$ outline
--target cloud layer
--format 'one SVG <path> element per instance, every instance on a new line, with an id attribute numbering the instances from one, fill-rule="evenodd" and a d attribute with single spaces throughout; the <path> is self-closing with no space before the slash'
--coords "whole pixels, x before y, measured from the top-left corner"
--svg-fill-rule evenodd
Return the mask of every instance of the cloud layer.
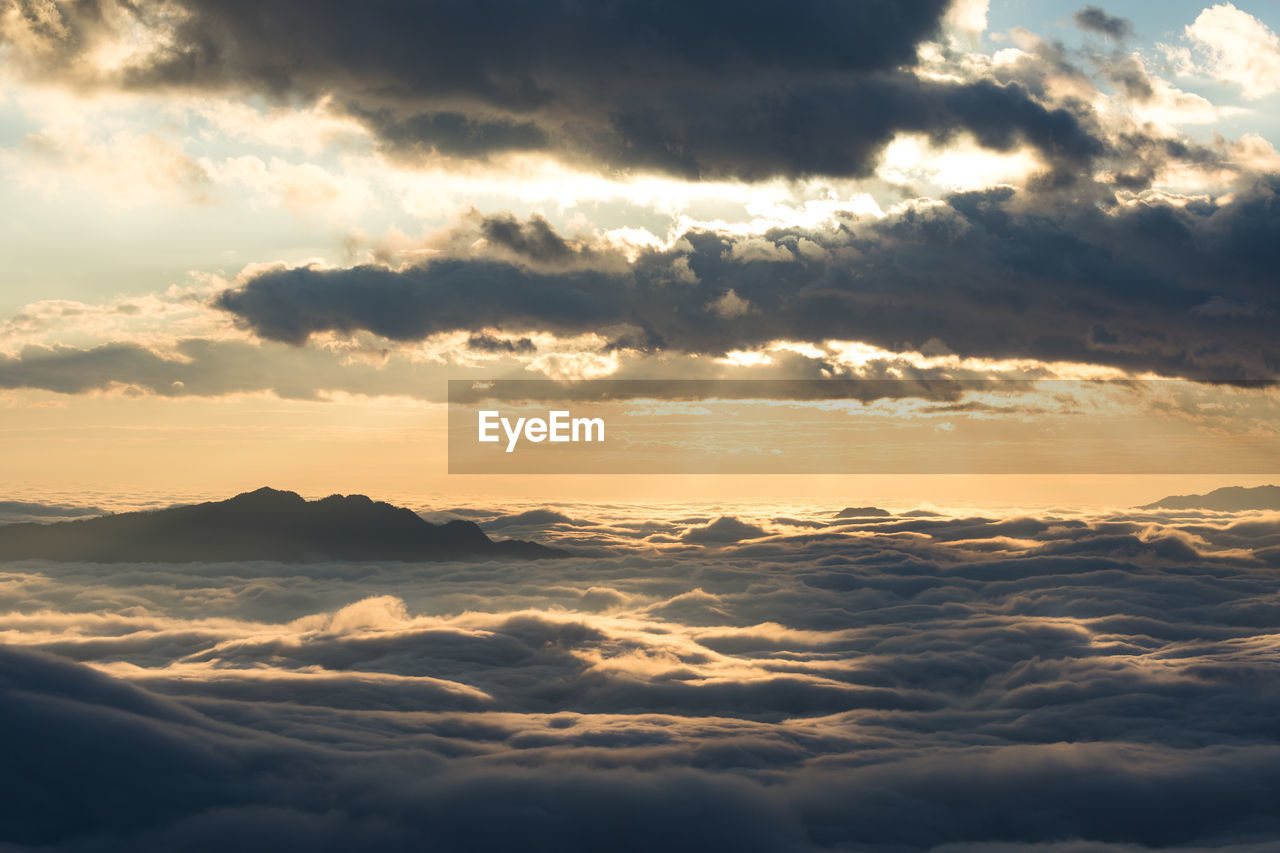
<path id="1" fill-rule="evenodd" d="M 700 514 L 695 507 L 652 510 L 576 506 L 561 512 L 465 512 L 504 529 L 540 526 L 547 542 L 596 548 L 599 558 L 516 565 L 320 564 L 300 575 L 277 564 L 141 565 L 110 571 L 82 564 L 8 564 L 0 578 L 0 719 L 15 733 L 0 811 L 0 837 L 15 850 L 263 849 L 301 843 L 316 849 L 412 850 L 429 837 L 436 849 L 797 850 L 847 849 L 1068 851 L 1261 850 L 1279 837 L 1275 664 L 1280 527 L 1274 515 L 1182 511 L 1123 516 L 963 517 L 904 515 L 832 521 L 832 507 L 770 518 Z M 749 531 L 705 542 L 697 530 Z"/>

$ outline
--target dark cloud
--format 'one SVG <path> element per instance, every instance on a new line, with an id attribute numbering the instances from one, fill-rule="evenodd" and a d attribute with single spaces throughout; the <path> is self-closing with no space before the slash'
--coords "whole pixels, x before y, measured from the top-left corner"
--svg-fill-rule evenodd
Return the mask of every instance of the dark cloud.
<path id="1" fill-rule="evenodd" d="M 299 344 L 321 328 L 350 334 L 364 328 L 394 340 L 415 340 L 439 331 L 473 327 L 500 326 L 568 330 L 617 324 L 631 294 L 614 275 L 587 270 L 559 275 L 530 273 L 507 263 L 447 260 L 402 273 L 371 265 L 333 272 L 302 268 L 278 271 L 255 280 L 243 289 L 225 292 L 217 301 L 217 305 L 242 317 L 268 338 Z"/>
<path id="2" fill-rule="evenodd" d="M 1134 56 L 1120 56 L 1101 63 L 1101 69 L 1105 76 L 1122 88 L 1126 95 L 1136 101 L 1142 102 L 1149 101 L 1155 94 L 1154 86 L 1143 65 Z"/>
<path id="3" fill-rule="evenodd" d="M 601 772 L 580 768 L 552 777 L 513 766 L 505 770 L 478 764 L 460 773 L 441 773 L 447 766 L 428 738 L 368 745 L 354 753 L 215 721 L 83 668 L 24 651 L 0 650 L 0 687 L 5 697 L 0 717 L 8 730 L 25 732 L 8 754 L 0 828 L 7 849 L 108 850 L 223 849 L 268 850 L 299 843 L 316 850 L 416 850 L 428 836 L 435 850 L 498 850 L 517 842 L 569 850 L 705 849 L 727 839 L 737 849 L 763 851 L 795 846 L 801 840 L 781 809 L 751 783 L 686 772 L 650 773 Z M 745 799 L 756 804 L 754 817 L 740 813 Z M 665 816 L 661 823 L 638 820 L 645 813 Z M 620 837 L 618 826 L 635 825 Z"/>
<path id="4" fill-rule="evenodd" d="M 748 240 L 702 231 L 684 235 L 689 248 L 648 252 L 625 268 L 569 266 L 560 272 L 481 257 L 439 259 L 399 271 L 372 265 L 336 270 L 301 268 L 266 272 L 215 300 L 262 337 L 299 345 L 317 332 L 370 332 L 396 340 L 415 340 L 443 331 L 497 329 L 510 333 L 540 330 L 564 334 L 605 331 L 633 345 L 715 354 L 776 340 L 859 339 L 892 350 L 921 347 L 938 340 L 960 356 L 1078 361 L 1198 379 L 1272 378 L 1280 365 L 1269 323 L 1278 307 L 1269 278 L 1280 258 L 1269 234 L 1277 221 L 1276 180 L 1259 177 L 1227 203 L 1170 203 L 1157 198 L 1106 207 L 1090 197 L 1042 205 L 1008 188 L 953 195 L 943 205 L 913 206 L 879 221 L 848 219 L 840 231 L 775 230 L 765 238 L 774 256 L 769 260 L 734 259 Z M 752 308 L 726 316 L 716 306 L 730 290 Z M 561 243 L 546 238 L 534 252 L 553 256 Z M 1229 312 L 1204 309 L 1229 302 L 1249 309 Z M 685 263 L 697 280 L 679 276 L 675 262 Z M 823 250 L 800 252 L 801 238 Z"/>
<path id="5" fill-rule="evenodd" d="M 517 339 L 500 339 L 489 335 L 479 334 L 472 334 L 467 341 L 467 347 L 472 350 L 492 353 L 529 354 L 537 352 L 537 348 L 529 338 L 525 337 Z"/>
<path id="6" fill-rule="evenodd" d="M 1034 390 L 1034 380 L 1015 379 L 949 378 L 941 372 L 922 369 L 910 378 L 888 378 L 873 369 L 869 378 L 860 376 L 783 379 L 767 372 L 763 378 L 741 378 L 725 377 L 654 379 L 611 378 L 575 383 L 544 379 L 507 379 L 464 381 L 453 385 L 450 390 L 451 401 L 473 405 L 488 400 L 518 401 L 671 399 L 692 401 L 713 399 L 725 401 L 766 399 L 804 401 L 839 399 L 869 401 L 912 397 L 932 401 L 955 401 L 970 392 L 1006 392 L 1014 394 Z M 826 363 L 814 358 L 801 358 L 785 366 L 795 372 L 819 373 L 815 368 L 829 367 Z M 1245 386 L 1270 387 L 1266 383 L 1256 382 Z"/>
<path id="7" fill-rule="evenodd" d="M 348 112 L 369 127 L 383 143 L 402 156 L 436 153 L 448 156 L 473 157 L 498 152 L 542 151 L 552 143 L 546 131 L 533 122 L 499 118 L 479 118 L 456 112 L 404 115 L 388 108 L 366 109 L 356 100 L 347 105 Z"/>
<path id="8" fill-rule="evenodd" d="M 1133 36 L 1134 32 L 1133 24 L 1129 19 L 1110 15 L 1103 9 L 1097 6 L 1089 5 L 1075 12 L 1073 16 L 1074 21 L 1081 29 L 1110 37 L 1117 40 L 1122 40 Z"/>
<path id="9" fill-rule="evenodd" d="M 726 177 L 761 179 L 778 174 L 793 177 L 814 174 L 868 177 L 874 170 L 881 151 L 897 132 L 920 132 L 940 143 L 965 130 L 985 147 L 1004 152 L 1025 145 L 1035 147 L 1052 165 L 1052 171 L 1062 180 L 1070 180 L 1106 149 L 1073 112 L 1041 106 L 1018 84 L 1003 85 L 986 80 L 965 84 L 927 82 L 900 74 L 885 74 L 855 83 L 826 83 L 794 88 L 782 96 L 753 92 L 683 96 L 675 113 L 643 101 L 622 102 L 613 121 L 621 126 L 626 154 L 636 165 L 671 172 L 687 178 Z"/>
<path id="10" fill-rule="evenodd" d="M 914 63 L 918 43 L 937 36 L 947 0 L 805 0 L 783 8 L 764 2 L 687 4 L 630 0 L 603 5 L 573 0 L 534 5 L 436 0 L 407 6 L 387 0 L 352 7 L 337 3 L 276 2 L 269 16 L 246 1 L 181 0 L 161 7 L 128 7 L 123 25 L 98 2 L 58 4 L 56 14 L 21 5 L 16 12 L 49 33 L 46 49 L 21 57 L 31 73 L 135 89 L 230 91 L 297 103 L 326 97 L 370 128 L 388 150 L 410 159 L 429 152 L 466 157 L 535 149 L 609 168 L 652 169 L 693 178 L 868 174 L 884 144 L 898 131 L 919 131 L 941 139 L 966 130 L 989 148 L 1034 145 L 1063 175 L 1084 165 L 1103 147 L 1071 111 L 1044 107 L 1018 85 L 925 80 L 901 69 Z M 78 79 L 76 57 L 139 21 L 167 34 L 167 47 L 109 81 Z"/>
<path id="11" fill-rule="evenodd" d="M 545 218 L 536 214 L 527 221 L 519 221 L 509 213 L 486 217 L 482 215 L 475 216 L 480 236 L 495 247 L 504 249 L 523 260 L 554 265 L 564 265 L 576 258 L 583 257 L 590 258 L 593 254 L 588 246 L 567 240 L 556 232 Z"/>
<path id="12" fill-rule="evenodd" d="M 487 334 L 473 334 L 467 341 L 467 350 L 478 350 L 482 352 L 506 352 L 515 355 L 528 355 L 532 352 L 538 352 L 538 347 L 528 338 L 511 339 L 507 338 L 496 338 Z"/>

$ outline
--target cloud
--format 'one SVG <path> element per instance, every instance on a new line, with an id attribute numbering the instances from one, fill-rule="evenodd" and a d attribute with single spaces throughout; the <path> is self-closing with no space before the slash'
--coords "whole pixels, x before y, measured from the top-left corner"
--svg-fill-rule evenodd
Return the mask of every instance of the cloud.
<path id="1" fill-rule="evenodd" d="M 797 846 L 801 839 L 781 808 L 769 801 L 758 784 L 688 771 L 629 772 L 572 768 L 551 776 L 525 768 L 489 766 L 448 750 L 445 743 L 459 735 L 485 737 L 484 726 L 453 728 L 452 736 L 415 735 L 395 746 L 385 729 L 350 752 L 197 714 L 76 665 L 35 654 L 4 649 L 0 656 L 5 701 L 0 720 L 27 733 L 10 753 L 10 768 L 23 774 L 24 786 L 8 790 L 0 814 L 9 848 L 157 850 L 209 846 L 268 851 L 283 843 L 303 843 L 314 849 L 412 850 L 429 834 L 437 849 L 508 849 L 514 843 L 548 843 L 565 850 L 666 848 L 693 851 L 726 840 L 736 849 L 766 851 Z M 327 792 L 342 793 L 342 806 L 323 805 Z M 637 822 L 619 845 L 617 827 Z M 337 718 L 315 720 L 332 734 Z M 663 822 L 637 820 L 643 814 L 662 814 Z"/>
<path id="2" fill-rule="evenodd" d="M 204 161 L 204 169 L 221 184 L 242 184 L 271 206 L 281 206 L 300 214 L 320 216 L 337 221 L 347 221 L 371 207 L 374 202 L 372 191 L 361 178 L 333 173 L 312 163 L 295 164 L 274 156 L 266 161 L 254 155 L 244 155 L 216 163 Z"/>
<path id="3" fill-rule="evenodd" d="M 268 392 L 287 399 L 319 400 L 336 393 L 373 396 L 397 396 L 438 402 L 445 398 L 443 366 L 463 363 L 473 367 L 472 355 L 522 356 L 530 354 L 526 339 L 488 338 L 482 333 L 473 339 L 442 340 L 440 357 L 420 360 L 411 354 L 390 352 L 385 345 L 369 346 L 359 341 L 331 347 L 294 348 L 222 338 L 188 337 L 156 341 L 162 348 L 160 352 L 130 338 L 155 339 L 160 335 L 120 335 L 123 339 L 85 347 L 29 344 L 10 356 L 0 355 L 0 388 L 35 388 L 66 394 L 114 392 L 172 397 L 209 397 Z"/>
<path id="4" fill-rule="evenodd" d="M 758 526 L 743 522 L 733 517 L 723 516 L 705 525 L 691 527 L 681 537 L 683 541 L 698 544 L 722 544 L 763 537 L 769 535 L 767 531 Z"/>
<path id="5" fill-rule="evenodd" d="M 590 245 L 579 241 L 567 240 L 555 231 L 544 217 L 536 214 L 524 223 L 509 214 L 500 214 L 486 217 L 474 212 L 469 218 L 475 225 L 481 240 L 499 252 L 504 251 L 522 263 L 535 266 L 545 265 L 560 269 L 570 265 L 577 259 L 588 263 L 598 258 Z"/>
<path id="6" fill-rule="evenodd" d="M 1104 35 L 1117 40 L 1123 40 L 1133 36 L 1134 30 L 1132 23 L 1129 19 L 1113 16 L 1098 6 L 1088 5 L 1074 13 L 1073 18 L 1078 27 L 1084 30 Z"/>
<path id="7" fill-rule="evenodd" d="M 166 397 L 213 396 L 244 392 L 272 391 L 285 398 L 316 399 L 321 389 L 348 390 L 356 393 L 375 392 L 380 387 L 384 392 L 401 393 L 409 384 L 386 381 L 399 371 L 380 371 L 372 365 L 344 364 L 331 353 L 319 350 L 267 353 L 259 346 L 241 341 L 189 338 L 176 341 L 174 357 L 165 357 L 138 343 L 112 342 L 88 348 L 28 345 L 13 356 L 0 356 L 0 388 L 39 388 L 70 395 L 129 386 Z M 409 374 L 421 371 L 406 365 Z"/>
<path id="8" fill-rule="evenodd" d="M 116 207 L 180 200 L 195 204 L 206 204 L 215 200 L 219 190 L 218 179 L 210 163 L 198 161 L 187 154 L 179 143 L 152 132 L 137 134 L 121 130 L 96 138 L 90 128 L 72 123 L 71 127 L 46 127 L 24 136 L 14 148 L 0 151 L 0 164 L 18 182 L 74 193 L 83 193 L 86 188 L 95 188 Z"/>
<path id="9" fill-rule="evenodd" d="M 1129 98 L 1139 102 L 1148 102 L 1156 96 L 1156 82 L 1148 74 L 1140 58 L 1136 56 L 1121 56 L 1104 65 L 1102 69 L 1108 78 L 1119 86 Z M 1171 106 L 1178 106 L 1176 99 Z M 1177 93 L 1185 97 L 1189 97 L 1184 93 Z M 1174 95 L 1175 90 L 1169 94 Z"/>
<path id="10" fill-rule="evenodd" d="M 317 849 L 415 850 L 428 835 L 440 849 L 702 849 L 813 851 L 851 849 L 1151 852 L 1174 845 L 1221 853 L 1261 850 L 1280 836 L 1273 805 L 1280 790 L 1269 661 L 1275 652 L 1274 568 L 1261 557 L 1280 540 L 1275 515 L 1208 518 L 1154 513 L 1091 516 L 868 518 L 855 530 L 799 526 L 763 542 L 742 540 L 711 551 L 639 540 L 625 530 L 688 526 L 691 507 L 577 506 L 573 512 L 616 534 L 603 556 L 553 564 L 316 563 L 301 577 L 293 567 L 265 562 L 174 565 L 5 564 L 0 580 L 0 725 L 24 735 L 10 746 L 0 810 L 2 837 L 12 850 L 162 850 L 214 844 L 253 851 L 305 840 Z M 801 522 L 829 520 L 831 508 L 791 508 Z M 552 525 L 552 539 L 577 532 Z"/>
<path id="11" fill-rule="evenodd" d="M 1203 10 L 1193 23 L 1186 27 L 1186 35 L 1204 55 L 1203 71 L 1212 77 L 1239 85 L 1245 98 L 1258 99 L 1280 90 L 1280 37 L 1259 19 L 1237 8 L 1232 3 L 1222 3 Z"/>
<path id="12" fill-rule="evenodd" d="M 481 333 L 482 334 L 472 334 L 467 341 L 467 348 L 479 352 L 494 353 L 531 354 L 537 352 L 537 346 L 527 337 L 522 337 L 517 339 L 499 338 Z"/>
<path id="13" fill-rule="evenodd" d="M 982 33 L 987 28 L 987 17 L 989 9 L 989 0 L 953 0 L 946 14 L 946 22 L 957 30 L 963 33 L 976 34 Z"/>
<path id="14" fill-rule="evenodd" d="M 17 5 L 2 31 L 28 76 L 81 87 L 262 96 L 361 122 L 396 157 L 412 162 L 427 157 L 483 158 L 512 152 L 544 152 L 591 167 L 665 172 L 686 178 L 869 175 L 881 148 L 900 130 L 942 137 L 967 129 L 985 146 L 1003 151 L 1018 143 L 1036 147 L 1047 160 L 1076 166 L 1099 153 L 1099 145 L 1068 110 L 1045 108 L 1019 86 L 919 78 L 908 71 L 920 43 L 937 35 L 943 22 L 976 33 L 985 22 L 985 3 L 920 0 L 850 4 L 806 0 L 779 14 L 766 5 L 712 4 L 692 13 L 683 4 L 630 2 L 602 7 L 568 0 L 535 9 L 432 3 L 406 10 L 391 2 L 366 5 L 357 13 L 337 3 L 280 2 L 270 17 L 204 0 L 182 0 L 158 10 L 103 1 L 87 4 Z M 101 56 L 124 54 L 125 61 L 103 62 Z"/>
<path id="15" fill-rule="evenodd" d="M 741 298 L 731 287 L 721 297 L 710 304 L 711 310 L 722 318 L 729 319 L 746 315 L 752 311 L 752 307 L 749 301 Z M 786 260 L 791 260 L 789 253 Z"/>
<path id="16" fill-rule="evenodd" d="M 94 505 L 73 505 L 7 500 L 0 500 L 0 523 L 18 523 L 32 521 L 48 521 L 100 515 L 107 511 Z"/>
<path id="17" fill-rule="evenodd" d="M 843 217 L 830 229 L 778 229 L 765 235 L 778 257 L 738 260 L 733 253 L 740 238 L 710 231 L 688 231 L 673 249 L 648 249 L 630 263 L 619 257 L 591 269 L 572 261 L 560 272 L 487 257 L 441 257 L 399 269 L 370 265 L 341 269 L 298 268 L 269 270 L 218 296 L 214 302 L 263 338 L 300 345 L 322 331 L 348 335 L 364 331 L 403 342 L 445 332 L 499 329 L 510 335 L 609 333 L 623 346 L 721 355 L 778 341 L 854 340 L 896 351 L 938 341 L 962 357 L 1079 362 L 1193 378 L 1269 378 L 1279 365 L 1267 318 L 1278 308 L 1266 283 L 1277 259 L 1262 235 L 1276 217 L 1276 180 L 1258 176 L 1222 203 L 1173 202 L 1154 195 L 1104 207 L 1094 201 L 1057 199 L 1044 205 L 1009 188 L 950 195 L 943 202 L 907 204 L 883 219 Z M 1252 308 L 1227 314 L 1196 309 L 1216 297 Z M 671 271 L 677 260 L 687 264 L 697 281 L 673 285 Z M 822 255 L 792 251 L 801 238 L 827 250 Z"/>

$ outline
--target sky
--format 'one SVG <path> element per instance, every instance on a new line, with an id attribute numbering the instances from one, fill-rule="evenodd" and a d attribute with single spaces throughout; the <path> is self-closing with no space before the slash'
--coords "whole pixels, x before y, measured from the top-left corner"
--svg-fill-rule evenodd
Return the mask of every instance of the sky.
<path id="1" fill-rule="evenodd" d="M 678 13 L 662 4 L 380 4 L 273 4 L 270 16 L 247 4 L 9 2 L 0 20 L 0 427 L 19 453 L 0 474 L 9 490 L 126 489 L 203 495 L 272 482 L 312 493 L 363 488 L 385 494 L 539 492 L 541 480 L 450 478 L 445 459 L 445 386 L 448 378 L 968 378 L 1262 380 L 1274 378 L 1276 107 L 1280 92 L 1280 11 L 1273 2 L 1230 4 L 891 3 L 701 4 Z M 1211 441 L 1274 436 L 1274 393 L 1262 390 L 1244 402 L 1235 391 L 1188 406 L 1147 394 L 1130 402 L 1146 412 L 1139 436 L 1179 418 Z M 746 487 L 803 491 L 817 484 L 778 478 Z M 946 430 L 973 420 L 962 413 L 935 425 Z"/>
<path id="2" fill-rule="evenodd" d="M 365 0 L 0 0 L 0 853 L 347 852 L 1266 853 L 1280 846 L 1279 491 L 1279 473 L 1280 2 L 1071 3 L 988 0 Z M 539 444 L 527 424 L 557 410 L 602 419 L 605 442 Z M 487 411 L 525 422 L 523 445 L 478 440 Z"/>

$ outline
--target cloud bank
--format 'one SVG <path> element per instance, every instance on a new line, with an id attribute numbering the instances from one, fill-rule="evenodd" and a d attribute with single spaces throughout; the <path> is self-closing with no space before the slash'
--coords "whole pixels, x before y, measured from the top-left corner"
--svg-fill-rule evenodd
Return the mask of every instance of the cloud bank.
<path id="1" fill-rule="evenodd" d="M 775 341 L 858 340 L 896 352 L 939 341 L 958 356 L 1076 362 L 1196 379 L 1272 378 L 1280 366 L 1270 322 L 1278 307 L 1270 277 L 1275 266 L 1276 180 L 1259 177 L 1227 204 L 1150 199 L 1104 208 L 1091 199 L 1042 205 L 1009 188 L 958 194 L 937 203 L 912 204 L 882 219 L 846 215 L 828 229 L 782 228 L 748 239 L 705 230 L 687 232 L 668 249 L 650 249 L 631 262 L 610 249 L 575 247 L 540 223 L 486 230 L 505 253 L 441 257 L 399 268 L 368 264 L 339 270 L 302 267 L 267 271 L 216 297 L 215 303 L 263 338 L 300 345 L 317 333 L 372 333 L 397 341 L 414 341 L 447 331 L 501 329 L 515 335 L 536 329 L 566 335 L 612 330 L 616 347 L 721 355 Z M 721 310 L 728 294 L 742 310 Z M 747 242 L 767 252 L 740 253 Z"/>
<path id="2" fill-rule="evenodd" d="M 705 543 L 683 534 L 708 528 L 711 516 L 690 511 L 576 506 L 570 513 L 470 512 L 505 524 L 545 522 L 548 541 L 602 548 L 599 558 L 531 564 L 317 564 L 306 572 L 272 563 L 104 568 L 86 564 L 8 563 L 0 576 L 0 722 L 13 733 L 0 808 L 0 837 L 11 850 L 269 849 L 298 844 L 321 850 L 463 849 L 773 850 L 1038 851 L 1264 850 L 1280 836 L 1274 661 L 1280 531 L 1275 515 L 1178 512 L 1099 516 L 833 518 L 830 506 L 797 518 L 738 518 L 737 524 L 768 523 L 769 538 Z"/>
<path id="3" fill-rule="evenodd" d="M 992 150 L 1030 144 L 1051 160 L 1077 166 L 1101 151 L 1099 143 L 1070 111 L 1043 106 L 1020 84 L 929 79 L 910 73 L 919 43 L 937 36 L 950 4 L 944 0 L 842 2 L 808 0 L 781 8 L 769 3 L 616 3 L 605 5 L 569 0 L 533 6 L 491 2 L 371 3 L 357 9 L 343 3 L 276 2 L 268 16 L 251 3 L 180 0 L 151 7 L 99 0 L 89 3 L 15 4 L 0 31 L 29 75 L 90 88 L 259 94 L 284 102 L 327 100 L 370 129 L 390 153 L 409 160 L 427 155 L 474 158 L 507 152 L 546 152 L 562 159 L 611 168 L 657 171 L 692 178 L 871 174 L 880 149 L 900 130 L 944 138 L 966 130 Z M 127 58 L 108 64 L 94 58 L 122 52 Z"/>

